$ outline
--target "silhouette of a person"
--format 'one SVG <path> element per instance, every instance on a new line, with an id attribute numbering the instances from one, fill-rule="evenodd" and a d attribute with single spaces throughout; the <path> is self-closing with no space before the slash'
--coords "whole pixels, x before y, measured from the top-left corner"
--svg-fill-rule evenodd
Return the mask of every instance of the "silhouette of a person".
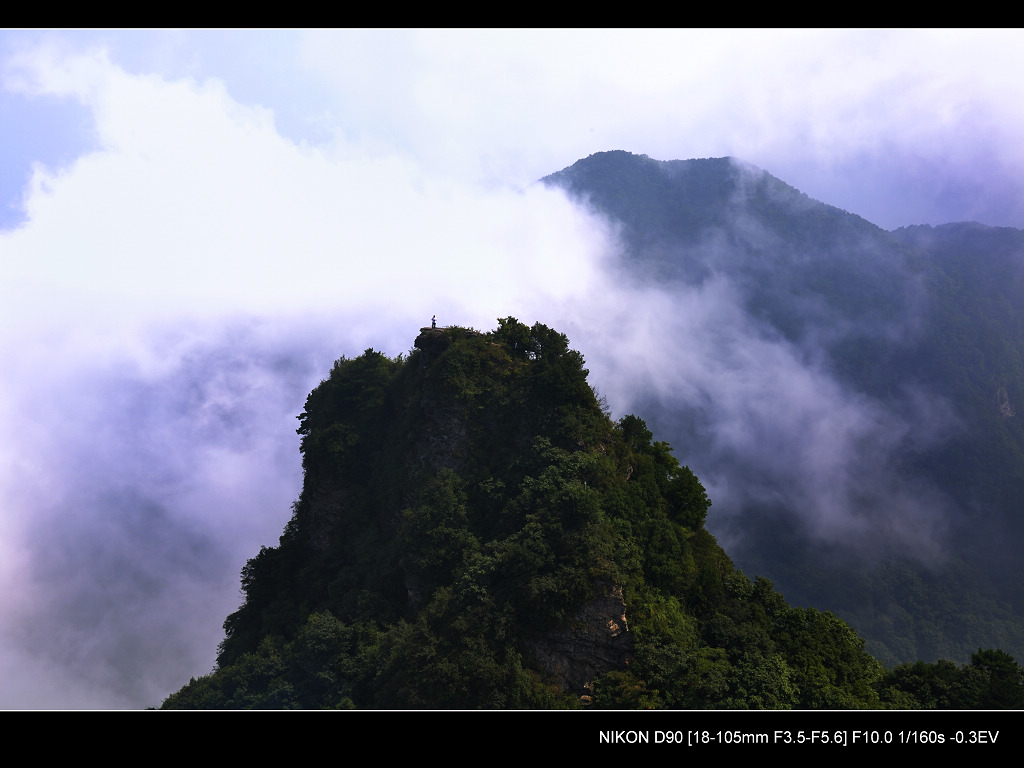
<path id="1" fill-rule="evenodd" d="M 432 329 L 436 328 L 436 316 L 435 314 L 432 318 L 432 326 L 431 324 Z"/>

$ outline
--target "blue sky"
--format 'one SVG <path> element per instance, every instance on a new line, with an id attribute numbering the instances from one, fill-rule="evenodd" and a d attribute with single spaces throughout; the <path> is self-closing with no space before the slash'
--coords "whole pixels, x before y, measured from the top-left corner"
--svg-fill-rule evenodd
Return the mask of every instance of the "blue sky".
<path id="1" fill-rule="evenodd" d="M 617 247 L 613 228 L 534 181 L 595 152 L 619 148 L 665 160 L 730 155 L 759 166 L 809 195 L 886 227 L 965 220 L 1024 227 L 1024 48 L 1019 31 L 958 30 L 112 31 L 0 32 L 0 348 L 5 360 L 0 400 L 0 662 L 2 707 L 142 707 L 210 669 L 224 616 L 238 605 L 238 572 L 247 557 L 276 541 L 302 481 L 293 418 L 334 358 L 373 346 L 393 355 L 407 350 L 428 318 L 488 329 L 507 314 L 563 329 L 584 352 L 616 411 L 628 407 L 631 380 L 617 375 L 599 339 L 626 333 L 634 372 L 656 342 L 658 300 L 642 300 L 651 316 L 626 332 L 620 308 L 638 297 L 619 295 L 603 269 Z M 694 303 L 710 308 L 694 328 L 728 307 L 709 294 Z"/>

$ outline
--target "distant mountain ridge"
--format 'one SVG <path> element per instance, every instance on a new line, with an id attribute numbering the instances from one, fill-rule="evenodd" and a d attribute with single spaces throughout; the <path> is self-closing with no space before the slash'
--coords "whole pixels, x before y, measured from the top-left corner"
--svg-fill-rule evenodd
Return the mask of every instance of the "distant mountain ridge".
<path id="1" fill-rule="evenodd" d="M 814 200 L 798 190 L 757 167 L 728 157 L 684 160 L 660 161 L 621 150 L 594 154 L 542 179 L 545 184 L 561 187 L 578 196 L 586 197 L 597 209 L 613 215 L 626 226 L 634 245 L 649 244 L 660 239 L 696 241 L 698 234 L 710 228 L 732 223 L 732 217 L 739 211 L 767 220 L 773 219 L 781 210 L 806 214 L 805 226 L 819 219 L 828 225 L 864 230 L 882 230 L 858 216 Z M 814 226 L 806 226 L 807 235 L 813 234 Z"/>
<path id="2" fill-rule="evenodd" d="M 798 320 L 785 298 L 820 294 L 832 304 L 854 305 L 845 295 L 856 289 L 873 291 L 871 315 L 900 313 L 905 301 L 895 288 L 910 254 L 887 232 L 860 217 L 814 200 L 757 167 L 728 158 L 658 161 L 624 152 L 597 153 L 541 180 L 546 184 L 560 187 L 619 224 L 630 262 L 653 268 L 658 280 L 700 281 L 717 272 L 738 280 L 757 312 L 768 313 L 770 321 L 787 335 L 796 332 L 793 322 Z M 810 257 L 826 248 L 831 256 L 827 261 Z M 822 318 L 811 316 L 820 326 Z"/>
<path id="3" fill-rule="evenodd" d="M 638 397 L 638 409 L 683 451 L 682 458 L 707 477 L 723 477 L 736 491 L 737 504 L 715 523 L 741 565 L 772 577 L 790 600 L 836 609 L 869 638 L 869 648 L 889 663 L 942 656 L 963 660 L 980 645 L 996 645 L 1024 654 L 1024 595 L 1018 551 L 1024 537 L 1024 435 L 1016 404 L 1024 399 L 1024 232 L 969 223 L 886 231 L 857 216 L 814 200 L 761 169 L 726 158 L 661 161 L 616 150 L 595 154 L 543 179 L 613 221 L 626 248 L 619 266 L 628 280 L 678 296 L 681 310 L 692 304 L 695 289 L 711 278 L 726 282 L 740 298 L 747 338 L 802 361 L 804 378 L 818 378 L 852 414 L 835 444 L 847 440 L 850 456 L 836 459 L 833 495 L 861 530 L 846 540 L 822 540 L 811 521 L 831 514 L 824 504 L 807 503 L 830 494 L 804 480 L 815 466 L 808 453 L 824 456 L 833 448 L 825 435 L 811 442 L 807 428 L 769 420 L 776 457 L 754 446 L 724 446 L 721 423 L 736 416 L 711 388 L 703 400 L 670 402 L 652 392 Z M 791 453 L 807 466 L 779 476 L 779 459 Z M 914 550 L 915 526 L 922 523 L 920 542 L 933 539 L 930 556 Z M 758 362 L 748 361 L 735 376 L 758 376 Z M 672 336 L 666 327 L 665 355 L 676 355 Z M 783 401 L 787 383 L 780 377 L 776 390 Z M 891 563 L 890 577 L 881 577 L 880 563 Z M 761 376 L 779 375 L 766 364 Z M 979 617 L 972 606 L 987 606 Z"/>

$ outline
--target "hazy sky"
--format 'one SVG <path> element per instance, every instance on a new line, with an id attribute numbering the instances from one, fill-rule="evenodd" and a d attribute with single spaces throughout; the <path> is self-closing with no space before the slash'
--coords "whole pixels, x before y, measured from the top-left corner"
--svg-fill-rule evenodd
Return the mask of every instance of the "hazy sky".
<path id="1" fill-rule="evenodd" d="M 613 229 L 534 181 L 595 152 L 619 148 L 665 160 L 730 155 L 761 167 L 811 196 L 887 227 L 966 220 L 1024 228 L 1024 35 L 1018 31 L 614 31 L 2 31 L 0 40 L 0 543 L 0 707 L 147 707 L 211 668 L 224 617 L 239 605 L 238 571 L 261 545 L 275 545 L 302 483 L 294 421 L 308 393 L 338 356 L 373 348 L 404 353 L 428 319 L 488 329 L 507 314 L 567 331 L 616 413 L 629 406 L 632 385 L 657 387 L 658 327 L 671 315 L 681 345 L 734 311 L 727 285 L 708 285 L 682 319 L 661 295 L 625 293 L 604 268 L 617 247 Z M 857 441 L 885 417 L 855 404 L 828 415 Z M 632 380 L 614 374 L 612 338 L 628 338 Z M 728 359 L 730 381 L 746 382 L 743 354 Z M 758 357 L 789 367 L 788 349 L 761 349 Z M 719 358 L 689 372 L 695 386 L 718 370 Z M 809 392 L 831 392 L 803 368 Z"/>

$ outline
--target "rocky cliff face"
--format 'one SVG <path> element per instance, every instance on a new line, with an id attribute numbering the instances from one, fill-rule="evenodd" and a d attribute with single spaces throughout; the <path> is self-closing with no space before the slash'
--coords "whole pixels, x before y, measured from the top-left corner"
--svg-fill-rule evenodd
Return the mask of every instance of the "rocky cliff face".
<path id="1" fill-rule="evenodd" d="M 430 368 L 444 353 L 453 342 L 452 335 L 444 329 L 423 328 L 414 343 L 414 347 L 422 352 L 417 361 L 417 367 L 422 376 L 422 384 L 415 404 L 422 415 L 423 423 L 408 459 L 408 469 L 410 473 L 435 472 L 445 468 L 457 471 L 464 469 L 469 449 L 468 428 L 468 417 L 465 403 L 460 402 L 445 392 L 436 377 L 429 375 Z M 482 337 L 478 332 L 465 330 L 465 334 L 470 337 Z"/>
<path id="2" fill-rule="evenodd" d="M 545 674 L 560 684 L 563 690 L 586 698 L 592 694 L 595 680 L 610 671 L 625 669 L 630 660 L 633 645 L 627 622 L 626 607 L 620 585 L 596 585 L 597 591 L 593 599 L 588 602 L 567 622 L 539 638 L 528 643 L 527 647 Z"/>

